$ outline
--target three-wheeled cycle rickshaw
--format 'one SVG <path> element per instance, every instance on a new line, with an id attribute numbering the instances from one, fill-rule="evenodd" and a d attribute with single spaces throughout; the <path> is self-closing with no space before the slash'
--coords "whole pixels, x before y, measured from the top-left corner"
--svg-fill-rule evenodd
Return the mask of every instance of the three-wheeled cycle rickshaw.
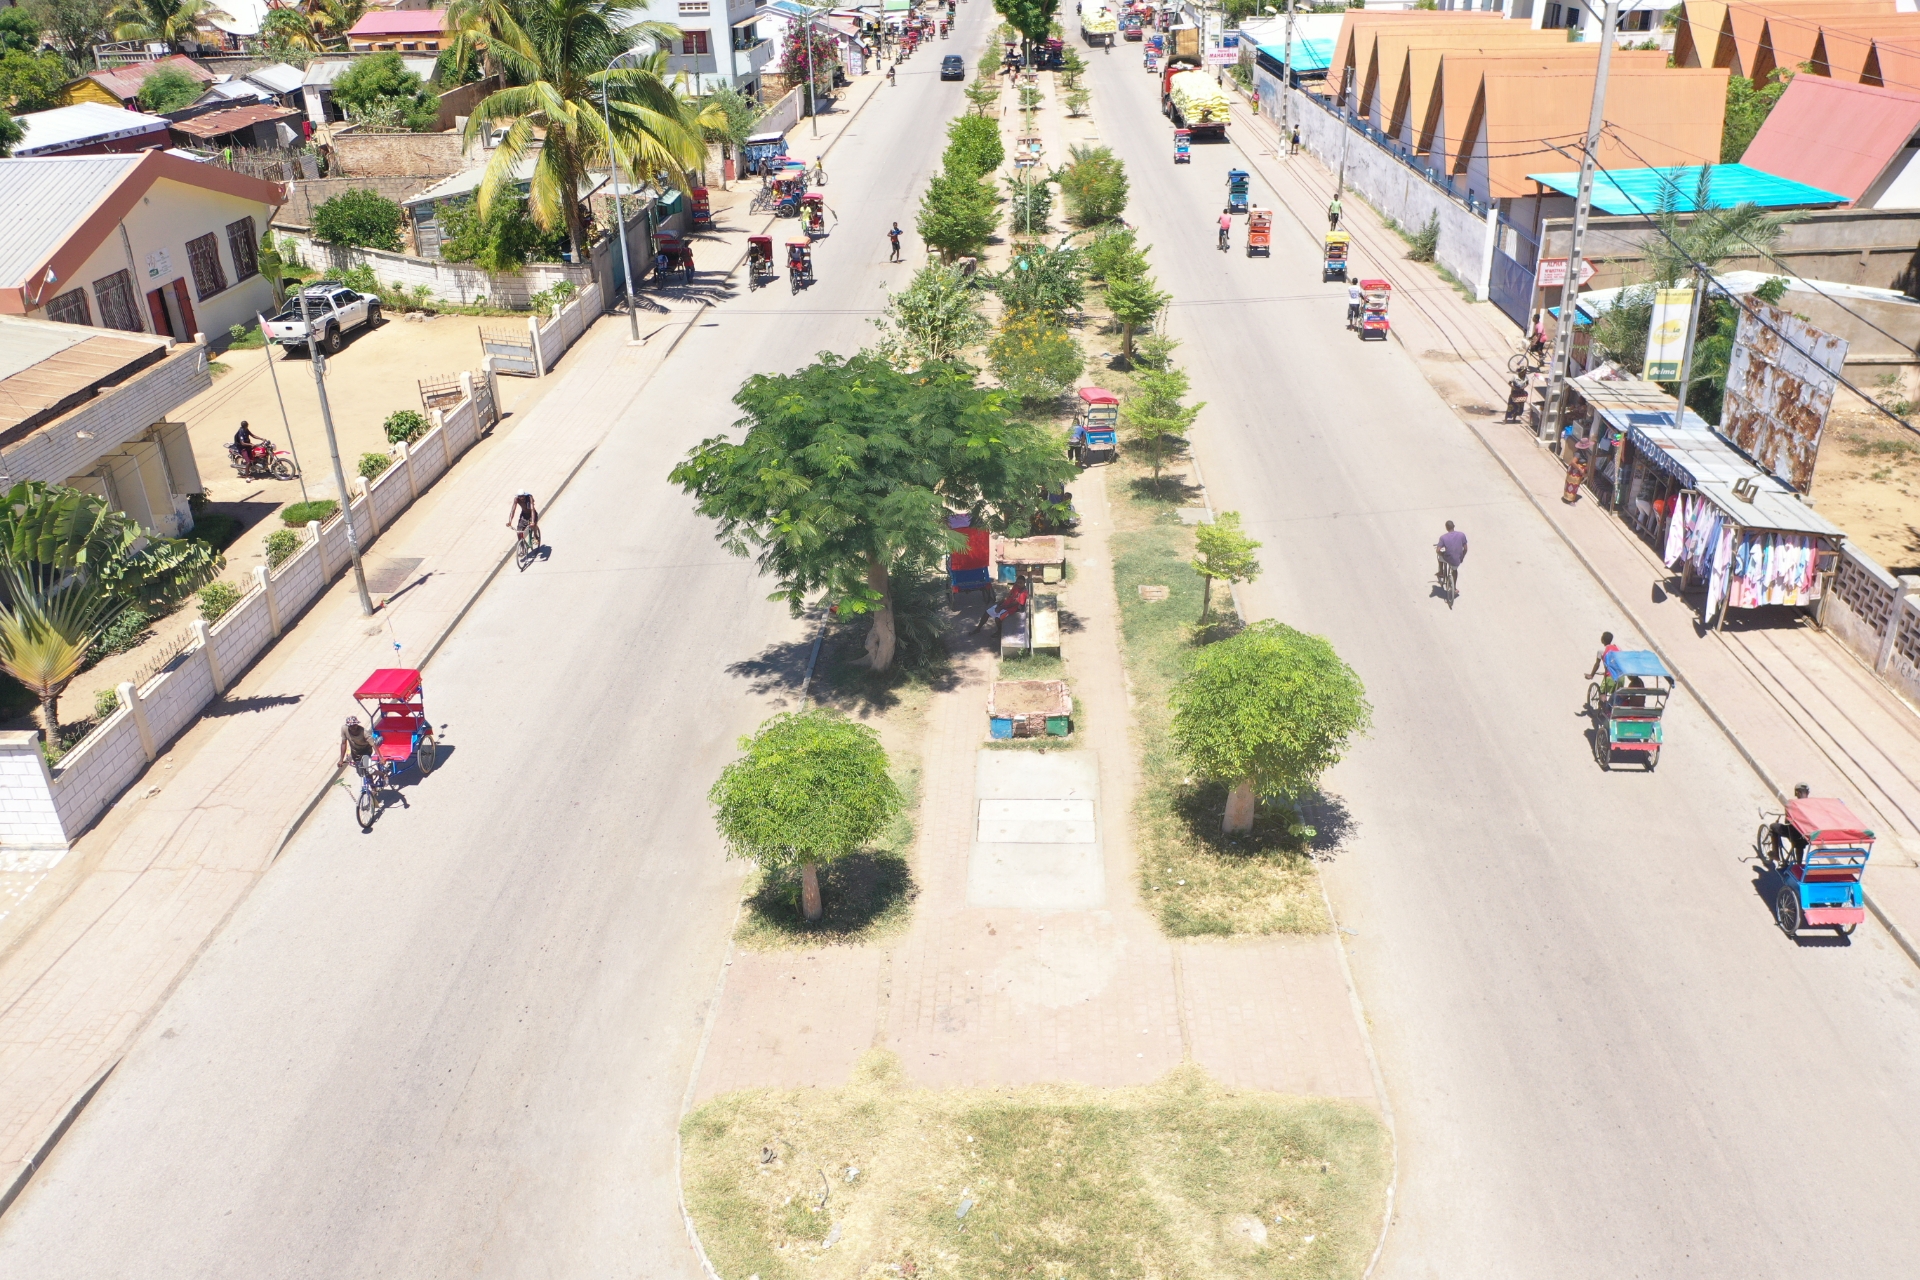
<path id="1" fill-rule="evenodd" d="M 1388 312 L 1391 295 L 1391 283 L 1383 279 L 1364 279 L 1358 282 L 1362 295 L 1362 308 L 1357 327 L 1361 339 L 1375 338 L 1386 339 L 1390 333 L 1390 324 Z"/>
<path id="2" fill-rule="evenodd" d="M 1663 743 L 1662 715 L 1674 688 L 1675 679 L 1656 653 L 1649 651 L 1616 651 L 1607 654 L 1604 661 L 1605 679 L 1589 686 L 1585 708 L 1594 718 L 1593 751 L 1602 770 L 1610 770 L 1615 753 L 1638 754 L 1650 773 L 1656 766 Z"/>
<path id="3" fill-rule="evenodd" d="M 1174 134 L 1174 164 L 1191 164 L 1191 131 L 1186 129 L 1177 129 Z"/>
<path id="4" fill-rule="evenodd" d="M 1755 846 L 1762 862 L 1780 880 L 1774 903 L 1775 922 L 1792 938 L 1803 928 L 1831 928 L 1841 937 L 1849 936 L 1866 917 L 1862 878 L 1876 836 L 1837 798 L 1796 798 L 1788 803 L 1783 814 L 1760 827 Z"/>
<path id="5" fill-rule="evenodd" d="M 1224 212 L 1232 214 L 1245 214 L 1249 206 L 1249 174 L 1245 171 L 1233 169 L 1227 173 L 1227 200 Z"/>
<path id="6" fill-rule="evenodd" d="M 669 230 L 654 231 L 656 277 L 663 279 L 672 272 L 679 271 L 689 283 L 693 280 L 694 272 L 692 247 L 681 235 Z"/>
<path id="7" fill-rule="evenodd" d="M 714 225 L 711 209 L 710 194 L 706 187 L 696 187 L 689 190 L 691 225 L 696 229 L 711 229 Z"/>
<path id="8" fill-rule="evenodd" d="M 808 191 L 800 197 L 800 217 L 804 231 L 810 239 L 826 236 L 826 210 L 824 193 L 817 191 Z"/>
<path id="9" fill-rule="evenodd" d="M 790 291 L 797 293 L 800 288 L 814 282 L 811 241 L 804 239 L 786 241 L 787 267 L 790 279 Z"/>
<path id="10" fill-rule="evenodd" d="M 748 263 L 750 288 L 756 288 L 774 277 L 776 273 L 774 262 L 772 237 L 763 235 L 748 237 Z"/>
<path id="11" fill-rule="evenodd" d="M 392 773 L 413 761 L 423 777 L 432 771 L 437 761 L 437 744 L 432 726 L 425 717 L 421 672 L 413 669 L 381 669 L 374 671 L 352 695 L 369 717 L 370 734 L 375 744 L 373 756 L 361 774 L 361 787 L 356 800 L 356 815 L 363 829 L 369 829 L 378 813 L 383 792 L 390 787 Z"/>
<path id="12" fill-rule="evenodd" d="M 1113 460 L 1117 453 L 1117 425 L 1120 401 L 1114 394 L 1102 388 L 1089 386 L 1079 388 L 1074 420 L 1069 437 L 1071 453 L 1077 464 L 1084 467 Z"/>
<path id="13" fill-rule="evenodd" d="M 1264 209 L 1251 209 L 1249 215 L 1246 251 L 1247 256 L 1271 256 L 1271 246 L 1272 211 Z"/>
<path id="14" fill-rule="evenodd" d="M 1342 231 L 1327 232 L 1324 238 L 1323 282 L 1339 280 L 1344 282 L 1347 278 L 1350 234 Z"/>

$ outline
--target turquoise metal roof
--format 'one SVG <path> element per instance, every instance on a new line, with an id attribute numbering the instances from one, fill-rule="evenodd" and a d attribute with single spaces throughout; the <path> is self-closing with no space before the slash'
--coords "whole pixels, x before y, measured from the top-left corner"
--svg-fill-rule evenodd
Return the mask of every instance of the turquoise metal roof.
<path id="1" fill-rule="evenodd" d="M 1701 165 L 1610 170 L 1594 175 L 1593 208 L 1608 215 L 1650 215 L 1660 208 L 1665 196 L 1677 212 L 1696 212 Z M 1748 202 L 1766 208 L 1845 205 L 1849 198 L 1740 164 L 1710 165 L 1707 207 L 1728 208 Z M 1529 179 L 1568 196 L 1577 194 L 1578 173 L 1529 174 Z"/>
<path id="2" fill-rule="evenodd" d="M 1293 41 L 1292 56 L 1294 73 L 1302 73 L 1329 70 L 1332 58 L 1333 40 L 1300 38 Z M 1264 44 L 1257 46 L 1259 52 L 1266 55 L 1277 63 L 1283 63 L 1284 46 L 1280 44 Z"/>

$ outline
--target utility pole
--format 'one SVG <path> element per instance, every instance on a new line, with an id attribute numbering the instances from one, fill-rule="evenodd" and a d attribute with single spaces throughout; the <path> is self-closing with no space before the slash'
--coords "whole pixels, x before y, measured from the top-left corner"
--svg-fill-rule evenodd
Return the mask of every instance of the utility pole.
<path id="1" fill-rule="evenodd" d="M 1283 45 L 1283 79 L 1281 92 L 1282 104 L 1281 135 L 1283 148 L 1289 145 L 1290 131 L 1290 108 L 1292 72 L 1291 67 L 1291 47 L 1293 36 L 1295 12 L 1295 0 L 1287 0 L 1285 30 Z"/>
<path id="2" fill-rule="evenodd" d="M 1541 422 L 1540 439 L 1543 444 L 1557 439 L 1565 406 L 1565 389 L 1570 370 L 1572 340 L 1577 326 L 1577 300 L 1585 234 L 1589 220 L 1598 147 L 1604 120 L 1605 97 L 1620 0 L 1606 0 L 1601 21 L 1601 39 L 1588 124 L 1579 174 L 1575 211 L 1561 296 L 1549 388 Z"/>
<path id="3" fill-rule="evenodd" d="M 300 489 L 303 503 L 309 500 L 304 482 L 304 473 L 300 465 L 288 414 L 285 409 L 284 398 L 278 385 L 271 343 L 264 341 L 267 330 L 264 315 L 256 314 L 263 340 L 263 352 L 281 414 Z"/>
<path id="4" fill-rule="evenodd" d="M 1349 136 L 1352 131 L 1352 124 L 1349 112 L 1347 90 L 1355 88 L 1351 82 L 1354 77 L 1346 76 L 1347 83 L 1343 85 L 1342 100 L 1342 120 L 1343 126 L 1340 158 L 1336 186 L 1335 199 L 1344 193 L 1344 182 Z"/>
<path id="5" fill-rule="evenodd" d="M 613 204 L 615 210 L 621 261 L 623 266 L 627 308 L 630 325 L 630 342 L 639 343 L 634 281 L 630 258 L 630 245 L 626 236 L 619 184 L 617 145 L 611 124 L 607 78 L 603 76 L 602 87 L 603 116 L 608 134 L 610 176 L 613 189 Z M 614 65 L 635 51 L 628 50 L 611 59 L 606 70 L 610 73 Z"/>
<path id="6" fill-rule="evenodd" d="M 813 18 L 802 19 L 801 30 L 807 60 L 809 96 L 807 105 L 808 113 L 812 121 L 811 136 L 816 139 L 819 137 L 817 115 L 817 94 L 815 87 L 813 45 Z"/>
<path id="7" fill-rule="evenodd" d="M 344 521 L 355 580 L 363 616 L 370 616 L 374 610 L 367 587 L 351 511 L 351 495 L 346 485 L 324 380 L 325 369 L 319 353 L 310 316 L 310 296 L 304 286 L 301 291 L 301 310 L 323 423 L 329 446 L 333 473 L 340 499 L 341 514 Z"/>

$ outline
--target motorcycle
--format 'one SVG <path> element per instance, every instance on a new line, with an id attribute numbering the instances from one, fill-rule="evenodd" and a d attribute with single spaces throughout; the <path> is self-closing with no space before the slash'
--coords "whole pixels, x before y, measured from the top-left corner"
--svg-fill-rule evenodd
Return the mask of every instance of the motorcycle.
<path id="1" fill-rule="evenodd" d="M 244 479 L 267 478 L 282 480 L 293 479 L 300 475 L 298 465 L 287 451 L 279 449 L 270 441 L 262 440 L 250 448 L 229 443 L 226 450 L 237 474 Z"/>

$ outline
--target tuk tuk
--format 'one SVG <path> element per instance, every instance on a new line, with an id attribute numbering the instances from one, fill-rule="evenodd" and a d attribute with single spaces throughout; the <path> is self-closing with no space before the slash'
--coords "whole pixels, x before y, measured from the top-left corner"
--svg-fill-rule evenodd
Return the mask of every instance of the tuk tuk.
<path id="1" fill-rule="evenodd" d="M 775 275 L 772 241 L 771 237 L 762 235 L 748 237 L 749 288 L 756 288 Z"/>
<path id="2" fill-rule="evenodd" d="M 763 173 L 769 166 L 776 166 L 787 157 L 787 141 L 784 132 L 775 131 L 750 135 L 742 145 L 741 152 L 744 174 L 757 175 Z"/>
<path id="3" fill-rule="evenodd" d="M 714 225 L 711 211 L 709 191 L 703 187 L 695 187 L 689 192 L 691 225 L 696 229 L 711 229 Z"/>
<path id="4" fill-rule="evenodd" d="M 1227 175 L 1227 200 L 1225 211 L 1234 214 L 1243 214 L 1248 210 L 1249 174 L 1245 171 L 1231 168 Z"/>
<path id="5" fill-rule="evenodd" d="M 791 292 L 797 292 L 804 285 L 809 285 L 814 282 L 814 277 L 810 241 L 805 239 L 786 241 L 787 263 Z"/>
<path id="6" fill-rule="evenodd" d="M 1186 129 L 1176 129 L 1174 136 L 1174 163 L 1179 164 L 1191 163 L 1190 147 L 1191 143 L 1191 131 Z"/>
<path id="7" fill-rule="evenodd" d="M 1606 655 L 1604 663 L 1605 680 L 1589 686 L 1586 707 L 1595 720 L 1592 749 L 1602 770 L 1609 770 L 1615 753 L 1639 753 L 1650 773 L 1655 768 L 1663 742 L 1662 715 L 1676 682 L 1657 654 L 1650 651 L 1615 651 Z"/>
<path id="8" fill-rule="evenodd" d="M 1080 387 L 1074 420 L 1069 437 L 1069 455 L 1081 467 L 1112 461 L 1117 454 L 1117 425 L 1120 403 L 1113 393 L 1098 387 Z"/>
<path id="9" fill-rule="evenodd" d="M 1249 214 L 1246 251 L 1248 256 L 1271 256 L 1272 211 L 1264 209 L 1252 209 Z"/>
<path id="10" fill-rule="evenodd" d="M 1350 235 L 1343 231 L 1327 232 L 1324 238 L 1323 282 L 1338 280 L 1344 282 L 1347 278 L 1347 266 Z"/>
<path id="11" fill-rule="evenodd" d="M 800 197 L 800 216 L 804 230 L 809 238 L 816 238 L 826 235 L 824 194 L 817 191 L 808 191 Z"/>
<path id="12" fill-rule="evenodd" d="M 1390 331 L 1388 309 L 1391 293 L 1391 283 L 1382 279 L 1369 279 L 1358 282 L 1362 293 L 1362 308 L 1359 324 L 1359 336 L 1364 340 L 1371 337 L 1388 338 Z"/>
<path id="13" fill-rule="evenodd" d="M 1784 814 L 1760 828 L 1756 849 L 1764 865 L 1775 874 L 1779 884 L 1774 903 L 1775 920 L 1788 936 L 1797 938 L 1800 928 L 1829 927 L 1845 938 L 1864 920 L 1866 911 L 1862 885 L 1863 870 L 1870 857 L 1875 836 L 1839 799 L 1797 798 L 1787 803 Z"/>

